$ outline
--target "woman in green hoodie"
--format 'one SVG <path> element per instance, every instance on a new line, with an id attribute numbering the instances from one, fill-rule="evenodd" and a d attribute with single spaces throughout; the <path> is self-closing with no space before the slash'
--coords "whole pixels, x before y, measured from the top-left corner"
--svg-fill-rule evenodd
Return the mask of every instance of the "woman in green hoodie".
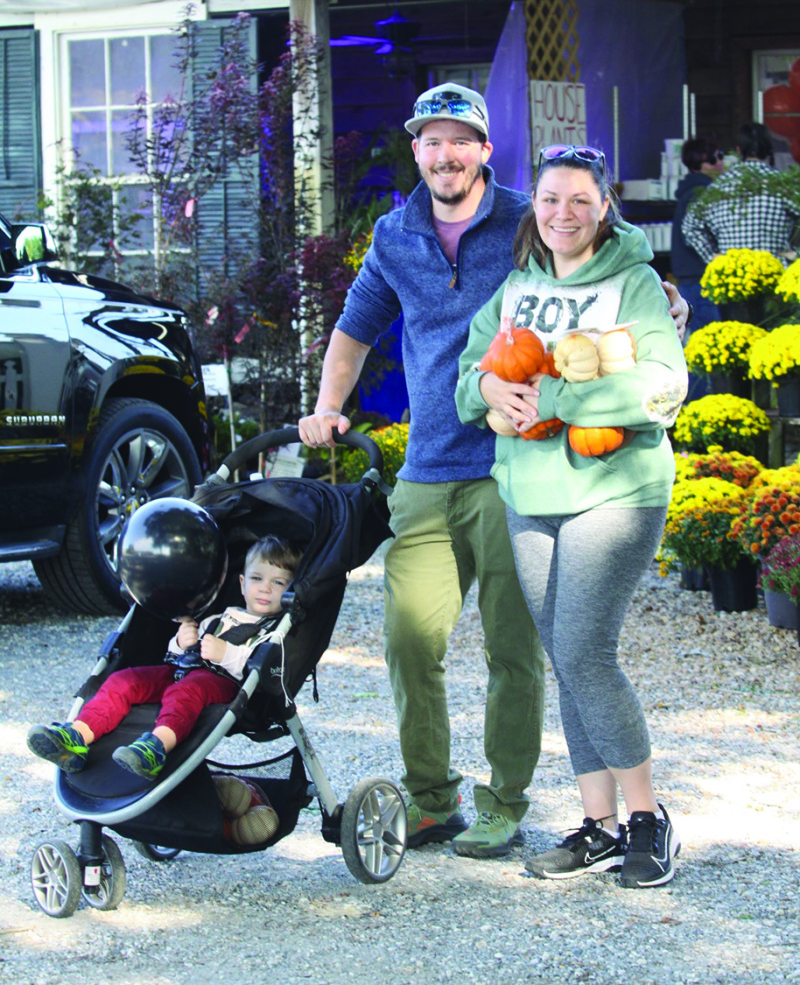
<path id="1" fill-rule="evenodd" d="M 569 878 L 583 873 L 621 869 L 621 883 L 631 888 L 658 885 L 671 881 L 680 842 L 653 788 L 649 736 L 641 705 L 617 661 L 618 637 L 636 585 L 653 560 L 661 535 L 674 477 L 674 462 L 666 430 L 673 422 L 686 392 L 687 378 L 683 353 L 658 276 L 649 264 L 653 256 L 642 231 L 620 220 L 610 194 L 604 155 L 594 148 L 556 145 L 541 151 L 530 212 L 522 221 L 516 243 L 517 268 L 472 321 L 467 349 L 462 353 L 456 399 L 460 420 L 485 427 L 487 410 L 499 412 L 512 434 L 497 437 L 493 474 L 505 503 L 520 581 L 558 680 L 562 722 L 585 813 L 584 824 L 554 849 L 526 861 L 527 869 L 544 878 Z M 532 330 L 548 351 L 576 329 L 595 338 L 625 323 L 635 343 L 635 366 L 580 383 L 538 373 L 525 383 L 510 383 L 478 366 L 500 325 Z M 609 453 L 588 458 L 572 450 L 567 426 L 626 428 L 624 444 Z M 566 423 L 559 433 L 541 440 L 524 440 L 518 435 L 554 418 Z M 618 789 L 630 814 L 627 826 L 617 821 Z"/>

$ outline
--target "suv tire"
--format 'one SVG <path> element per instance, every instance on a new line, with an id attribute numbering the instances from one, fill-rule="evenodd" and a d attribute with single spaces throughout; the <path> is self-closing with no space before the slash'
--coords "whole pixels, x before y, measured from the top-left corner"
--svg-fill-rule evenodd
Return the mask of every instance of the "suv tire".
<path id="1" fill-rule="evenodd" d="M 55 602 L 71 610 L 96 615 L 118 614 L 129 607 L 122 595 L 114 551 L 126 519 L 147 501 L 167 496 L 190 497 L 202 476 L 196 452 L 188 435 L 176 418 L 158 405 L 140 399 L 112 398 L 102 407 L 86 473 L 83 497 L 72 520 L 68 523 L 62 548 L 58 556 L 34 561 L 34 567 L 39 580 Z"/>

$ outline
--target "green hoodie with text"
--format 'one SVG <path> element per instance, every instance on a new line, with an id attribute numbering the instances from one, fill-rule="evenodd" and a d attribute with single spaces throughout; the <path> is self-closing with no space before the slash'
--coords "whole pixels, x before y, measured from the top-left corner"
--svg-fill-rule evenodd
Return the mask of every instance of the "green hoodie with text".
<path id="1" fill-rule="evenodd" d="M 620 221 L 594 256 L 567 277 L 556 280 L 549 262 L 544 272 L 532 257 L 526 271 L 515 270 L 472 320 L 468 344 L 460 358 L 456 403 L 460 420 L 484 427 L 488 407 L 479 390 L 479 363 L 501 325 L 533 330 L 549 352 L 565 334 L 578 330 L 594 337 L 625 323 L 635 342 L 636 367 L 579 384 L 546 376 L 540 381 L 539 416 L 543 421 L 555 418 L 580 427 L 623 427 L 630 430 L 625 446 L 598 457 L 584 457 L 570 449 L 567 427 L 553 437 L 537 440 L 498 436 L 493 474 L 503 499 L 518 515 L 568 515 L 594 508 L 663 507 L 669 503 L 675 472 L 672 450 L 665 430 L 673 423 L 686 393 L 687 375 L 683 352 L 660 280 L 648 262 L 654 257 L 642 230 Z"/>

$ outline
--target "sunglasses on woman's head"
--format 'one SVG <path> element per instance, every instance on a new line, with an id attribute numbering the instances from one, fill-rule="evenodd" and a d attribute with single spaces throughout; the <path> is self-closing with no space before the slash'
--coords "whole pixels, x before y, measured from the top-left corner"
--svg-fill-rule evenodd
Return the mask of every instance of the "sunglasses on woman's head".
<path id="1" fill-rule="evenodd" d="M 605 156 L 603 152 L 594 147 L 575 145 L 554 144 L 540 149 L 538 168 L 540 169 L 544 163 L 572 159 L 598 166 L 602 175 L 605 175 Z"/>
<path id="2" fill-rule="evenodd" d="M 723 160 L 725 155 L 721 150 L 713 151 L 709 158 L 709 163 L 716 163 Z"/>

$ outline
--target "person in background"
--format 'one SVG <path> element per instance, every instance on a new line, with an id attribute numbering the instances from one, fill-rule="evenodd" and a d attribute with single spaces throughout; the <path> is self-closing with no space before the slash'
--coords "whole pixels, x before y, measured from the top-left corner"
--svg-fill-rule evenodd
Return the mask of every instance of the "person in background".
<path id="1" fill-rule="evenodd" d="M 519 434 L 497 435 L 493 474 L 505 505 L 517 569 L 532 615 L 552 663 L 558 684 L 562 724 L 583 805 L 584 823 L 555 848 L 526 860 L 526 868 L 541 878 L 562 879 L 619 868 L 621 885 L 636 889 L 670 882 L 681 842 L 654 790 L 649 735 L 641 703 L 618 662 L 618 638 L 637 583 L 652 563 L 662 533 L 676 468 L 668 436 L 686 393 L 686 365 L 644 232 L 619 219 L 603 152 L 588 146 L 552 145 L 541 150 L 530 214 L 519 230 L 516 269 L 472 321 L 468 344 L 461 357 L 456 401 L 461 421 L 485 428 L 487 411 L 492 408 L 523 433 L 543 422 L 564 421 L 561 431 L 539 440 L 524 440 Z M 527 383 L 511 383 L 479 366 L 501 323 L 533 332 L 560 365 L 558 343 L 575 344 L 582 328 L 601 335 L 623 323 L 627 326 L 636 360 L 627 369 L 579 382 L 570 380 L 566 363 L 559 379 L 539 372 Z M 616 429 L 617 445 L 588 456 L 577 452 L 571 427 Z M 618 790 L 630 815 L 626 826 L 618 822 Z"/>
<path id="2" fill-rule="evenodd" d="M 770 185 L 770 176 L 776 173 L 772 166 L 773 146 L 768 130 L 763 124 L 753 122 L 742 125 L 738 133 L 737 150 L 741 159 L 715 181 L 706 201 L 702 193 L 688 207 L 681 226 L 684 240 L 707 264 L 716 256 L 732 249 L 764 250 L 773 254 L 787 264 L 797 256 L 793 240 L 800 217 L 800 208 L 784 194 Z"/>
<path id="3" fill-rule="evenodd" d="M 403 312 L 402 354 L 410 405 L 410 427 L 405 461 L 389 501 L 393 534 L 385 559 L 385 654 L 396 705 L 408 803 L 408 847 L 452 840 L 457 855 L 500 857 L 524 840 L 520 825 L 529 805 L 528 789 L 540 751 L 544 693 L 544 654 L 516 575 L 503 505 L 490 472 L 494 457 L 493 435 L 460 423 L 453 398 L 458 375 L 458 358 L 466 342 L 471 318 L 499 287 L 512 266 L 512 247 L 518 224 L 530 201 L 527 194 L 498 185 L 488 164 L 492 152 L 486 103 L 478 92 L 447 81 L 419 95 L 406 125 L 422 180 L 404 206 L 378 219 L 369 249 L 327 348 L 315 412 L 299 421 L 300 438 L 311 447 L 335 444 L 331 432 L 346 433 L 351 423 L 341 411 L 359 376 L 370 348 Z M 477 817 L 468 826 L 459 807 L 462 775 L 452 764 L 445 661 L 449 638 L 470 588 L 476 581 L 488 672 L 484 725 L 484 747 L 490 773 L 473 786 Z M 689 308 L 671 285 L 677 324 L 683 326 Z"/>
<path id="4" fill-rule="evenodd" d="M 671 244 L 671 270 L 681 294 L 693 308 L 691 326 L 687 328 L 682 341 L 686 345 L 692 331 L 721 318 L 715 303 L 701 294 L 700 281 L 706 266 L 706 261 L 685 241 L 681 226 L 686 212 L 694 197 L 724 171 L 724 155 L 715 142 L 702 138 L 692 138 L 684 143 L 681 150 L 681 159 L 688 172 L 679 182 L 676 192 L 677 202 L 672 225 Z M 705 377 L 690 374 L 688 400 L 698 399 L 708 391 Z"/>

